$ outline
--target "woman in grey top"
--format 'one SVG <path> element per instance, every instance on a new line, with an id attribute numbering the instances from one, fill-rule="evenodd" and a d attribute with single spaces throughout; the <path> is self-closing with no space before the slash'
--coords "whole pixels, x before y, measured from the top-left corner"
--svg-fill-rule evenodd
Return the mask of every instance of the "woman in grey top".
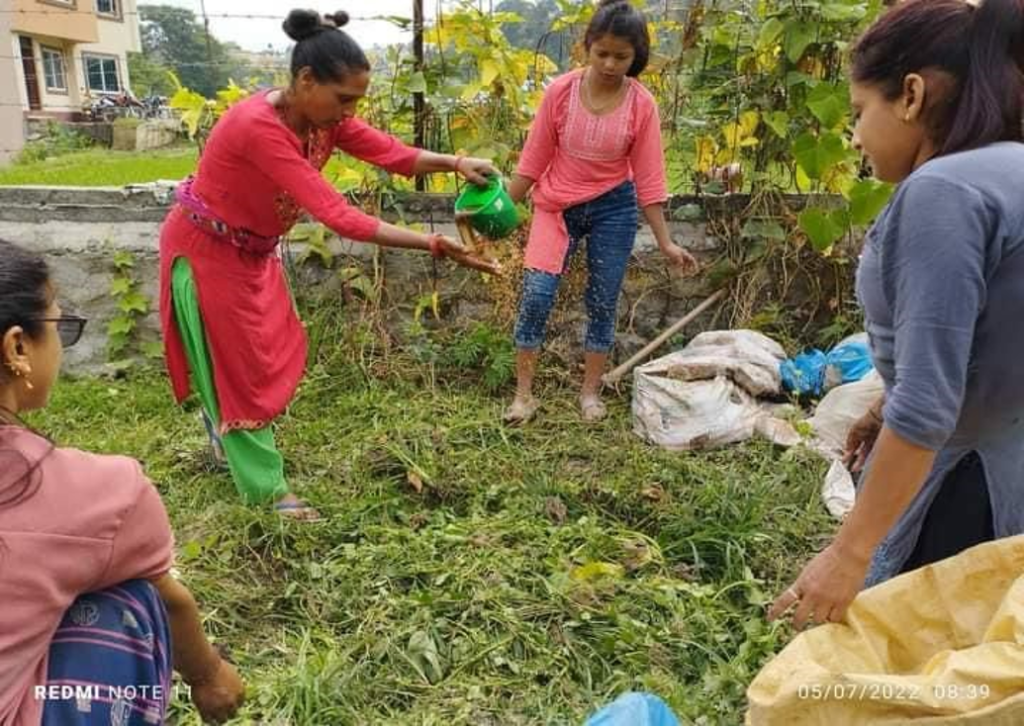
<path id="1" fill-rule="evenodd" d="M 857 276 L 857 290 L 865 315 L 875 363 L 885 382 L 885 396 L 851 431 L 847 452 L 856 469 L 866 463 L 856 505 L 829 546 L 814 558 L 771 608 L 771 619 L 795 606 L 794 623 L 838 621 L 861 588 L 953 554 L 980 542 L 1024 532 L 1024 146 L 1022 139 L 1024 12 L 1018 0 L 983 0 L 977 7 L 962 0 L 905 0 L 877 21 L 853 48 L 851 98 L 855 116 L 854 145 L 866 156 L 878 178 L 898 184 L 895 194 L 867 236 Z"/>

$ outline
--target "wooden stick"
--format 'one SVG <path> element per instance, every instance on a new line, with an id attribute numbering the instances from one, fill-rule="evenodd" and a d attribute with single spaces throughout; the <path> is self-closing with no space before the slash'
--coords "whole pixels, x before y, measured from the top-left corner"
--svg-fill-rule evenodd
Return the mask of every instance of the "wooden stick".
<path id="1" fill-rule="evenodd" d="M 720 289 L 708 297 L 696 307 L 662 333 L 625 362 L 612 371 L 602 377 L 605 384 L 614 384 L 645 358 L 655 351 L 670 338 L 722 298 L 726 294 L 726 289 Z"/>

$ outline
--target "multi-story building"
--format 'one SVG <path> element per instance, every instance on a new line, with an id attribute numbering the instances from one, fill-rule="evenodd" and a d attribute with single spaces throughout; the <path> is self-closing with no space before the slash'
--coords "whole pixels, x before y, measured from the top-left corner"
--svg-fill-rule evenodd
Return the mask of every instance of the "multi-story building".
<path id="1" fill-rule="evenodd" d="M 10 83 L 9 74 L 14 74 L 24 116 L 69 118 L 91 99 L 104 94 L 117 94 L 129 88 L 127 54 L 141 50 L 139 23 L 136 0 L 3 0 L 0 5 L 13 5 L 7 34 L 9 45 L 0 45 L 0 88 Z"/>

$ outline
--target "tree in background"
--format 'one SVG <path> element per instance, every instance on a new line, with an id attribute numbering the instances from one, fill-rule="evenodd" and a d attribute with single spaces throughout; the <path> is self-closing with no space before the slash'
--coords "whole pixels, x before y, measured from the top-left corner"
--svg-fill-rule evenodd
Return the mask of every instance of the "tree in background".
<path id="1" fill-rule="evenodd" d="M 212 36 L 208 37 L 205 29 L 192 10 L 164 5 L 139 5 L 143 53 L 146 57 L 147 65 L 143 67 L 144 78 L 158 66 L 175 73 L 183 85 L 207 97 L 211 97 L 231 79 L 242 81 L 249 77 L 251 70 L 248 64 L 232 56 L 224 44 Z"/>
<path id="2" fill-rule="evenodd" d="M 560 9 L 555 0 L 503 0 L 495 9 L 499 12 L 512 12 L 524 18 L 522 23 L 510 23 L 503 28 L 504 33 L 513 46 L 534 51 L 538 50 L 559 65 L 560 70 L 566 70 L 570 57 L 571 46 L 576 41 L 564 31 L 552 31 L 552 25 L 560 14 Z"/>
<path id="3" fill-rule="evenodd" d="M 164 64 L 143 52 L 128 54 L 128 63 L 131 82 L 131 90 L 136 97 L 141 98 L 155 95 L 160 96 L 169 96 L 173 91 L 173 87 L 169 77 L 170 68 Z"/>

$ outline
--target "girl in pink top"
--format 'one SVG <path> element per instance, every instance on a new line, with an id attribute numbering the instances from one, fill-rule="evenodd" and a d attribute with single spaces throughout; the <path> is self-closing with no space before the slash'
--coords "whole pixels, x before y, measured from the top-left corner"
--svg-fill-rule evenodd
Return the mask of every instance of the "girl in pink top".
<path id="1" fill-rule="evenodd" d="M 527 141 L 509 194 L 518 202 L 532 189 L 534 215 L 526 251 L 524 285 L 515 335 L 517 350 L 517 393 L 504 418 L 518 424 L 531 419 L 539 405 L 532 392 L 536 361 L 560 279 L 569 258 L 582 238 L 587 237 L 588 275 L 586 301 L 589 320 L 585 348 L 585 374 L 580 397 L 583 419 L 596 422 L 607 414 L 600 397 L 601 379 L 614 338 L 617 304 L 627 264 L 636 238 L 639 203 L 663 253 L 671 264 L 690 269 L 697 267 L 690 254 L 672 242 L 663 211 L 667 188 L 658 109 L 654 98 L 637 79 L 648 63 L 650 42 L 645 17 L 625 0 L 602 0 L 586 32 L 585 43 L 589 56 L 588 67 L 560 76 L 547 90 Z"/>
<path id="2" fill-rule="evenodd" d="M 0 725 L 65 724 L 164 724 L 172 665 L 192 688 L 192 698 L 205 720 L 220 722 L 235 714 L 245 691 L 237 673 L 206 640 L 193 596 L 170 575 L 174 538 L 159 494 L 134 460 L 60 448 L 20 424 L 19 413 L 44 407 L 59 370 L 63 347 L 77 343 L 86 320 L 61 313 L 44 259 L 0 239 L 0 595 Z"/>

